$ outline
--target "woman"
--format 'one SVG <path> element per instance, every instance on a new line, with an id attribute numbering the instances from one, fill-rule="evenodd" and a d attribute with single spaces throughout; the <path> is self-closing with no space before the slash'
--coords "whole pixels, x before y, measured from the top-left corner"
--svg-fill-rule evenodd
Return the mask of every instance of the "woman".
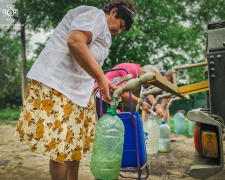
<path id="1" fill-rule="evenodd" d="M 114 0 L 104 6 L 103 10 L 98 9 L 90 6 L 81 6 L 69 11 L 56 28 L 48 42 L 29 72 L 27 77 L 31 79 L 27 92 L 16 132 L 16 136 L 30 147 L 30 151 L 35 153 L 44 155 L 50 158 L 49 168 L 52 179 L 78 179 L 79 162 L 82 158 L 83 154 L 91 152 L 95 128 L 95 113 L 94 100 L 92 90 L 94 85 L 94 81 L 98 82 L 99 90 L 106 101 L 110 101 L 109 88 L 116 89 L 116 87 L 105 77 L 101 67 L 108 54 L 111 43 L 111 35 L 119 34 L 122 31 L 127 31 L 131 28 L 135 11 L 132 1 L 130 1 Z"/>

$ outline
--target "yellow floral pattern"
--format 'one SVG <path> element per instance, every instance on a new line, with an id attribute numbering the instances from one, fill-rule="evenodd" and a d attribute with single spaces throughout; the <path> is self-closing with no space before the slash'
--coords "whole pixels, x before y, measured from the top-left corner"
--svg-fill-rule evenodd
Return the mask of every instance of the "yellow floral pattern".
<path id="1" fill-rule="evenodd" d="M 55 128 L 59 128 L 63 125 L 62 124 L 60 120 L 56 120 L 54 123 Z"/>
<path id="2" fill-rule="evenodd" d="M 33 107 L 39 109 L 40 109 L 41 105 L 41 99 L 39 98 L 35 98 L 37 99 L 34 99 L 33 103 Z"/>
<path id="3" fill-rule="evenodd" d="M 62 163 L 65 161 L 81 160 L 84 153 L 91 153 L 94 140 L 95 124 L 95 111 L 93 93 L 87 107 L 82 107 L 73 103 L 65 96 L 61 93 L 35 80 L 31 80 L 28 87 L 23 106 L 16 131 L 15 136 L 17 136 L 21 142 L 26 143 L 29 147 L 31 152 L 44 155 L 51 159 Z"/>
<path id="4" fill-rule="evenodd" d="M 50 112 L 52 109 L 54 104 L 53 103 L 52 99 L 44 99 L 42 105 L 43 110 L 47 112 Z"/>

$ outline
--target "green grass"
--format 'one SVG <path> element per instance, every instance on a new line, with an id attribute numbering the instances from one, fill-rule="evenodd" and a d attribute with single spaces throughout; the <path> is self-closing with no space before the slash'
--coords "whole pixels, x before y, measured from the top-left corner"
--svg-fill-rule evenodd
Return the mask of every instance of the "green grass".
<path id="1" fill-rule="evenodd" d="M 7 109 L 0 110 L 0 124 L 9 124 L 15 126 L 17 125 L 17 121 L 14 121 L 19 119 L 19 118 L 22 107 L 20 106 L 21 107 L 9 108 L 5 108 Z"/>

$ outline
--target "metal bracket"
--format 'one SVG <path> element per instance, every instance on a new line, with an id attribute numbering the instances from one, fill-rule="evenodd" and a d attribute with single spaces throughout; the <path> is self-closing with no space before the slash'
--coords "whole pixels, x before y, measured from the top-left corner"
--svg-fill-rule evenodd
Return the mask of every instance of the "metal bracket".
<path id="1" fill-rule="evenodd" d="M 196 152 L 194 156 L 194 162 L 190 169 L 189 175 L 194 178 L 199 179 L 205 179 L 217 173 L 222 170 L 224 166 L 223 149 L 222 129 L 222 127 L 220 123 L 213 118 L 207 113 L 202 111 L 201 109 L 197 109 L 197 110 L 188 111 L 187 116 L 189 120 L 216 127 L 218 131 L 219 155 L 218 159 L 216 160 L 211 158 L 207 158 Z"/>

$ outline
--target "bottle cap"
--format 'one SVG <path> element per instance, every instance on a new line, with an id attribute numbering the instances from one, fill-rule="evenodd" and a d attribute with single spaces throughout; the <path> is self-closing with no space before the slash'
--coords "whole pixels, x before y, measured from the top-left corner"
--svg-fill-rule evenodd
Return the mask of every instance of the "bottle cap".
<path id="1" fill-rule="evenodd" d="M 115 108 L 112 108 L 108 107 L 108 102 L 107 105 L 107 114 L 112 115 L 116 115 L 117 114 L 116 107 L 116 101 L 113 97 L 111 98 L 115 103 Z"/>
<path id="2" fill-rule="evenodd" d="M 108 108 L 107 110 L 107 114 L 112 115 L 116 115 L 117 113 L 116 108 Z"/>
<path id="3" fill-rule="evenodd" d="M 152 115 L 150 115 L 149 118 L 150 120 L 154 120 L 154 116 Z"/>
<path id="4" fill-rule="evenodd" d="M 162 124 L 165 124 L 165 121 L 162 121 Z"/>

